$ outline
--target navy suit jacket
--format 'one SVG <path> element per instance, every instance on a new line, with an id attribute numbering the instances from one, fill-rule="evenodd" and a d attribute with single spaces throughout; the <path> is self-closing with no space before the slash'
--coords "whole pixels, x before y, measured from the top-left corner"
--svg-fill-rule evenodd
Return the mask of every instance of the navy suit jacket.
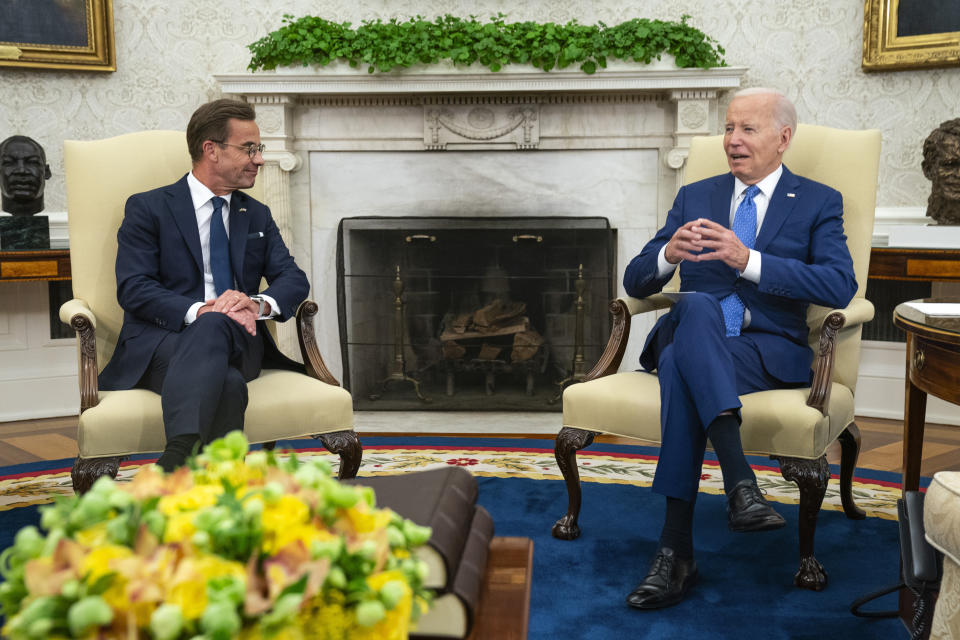
<path id="1" fill-rule="evenodd" d="M 100 388 L 106 390 L 134 388 L 146 370 L 157 346 L 167 333 L 182 331 L 187 310 L 196 302 L 205 300 L 202 252 L 196 215 L 185 176 L 174 184 L 131 196 L 126 203 L 124 219 L 118 231 L 118 250 L 116 264 L 117 296 L 124 313 L 124 320 L 113 357 L 99 376 Z M 309 286 L 306 276 L 294 262 L 267 207 L 239 190 L 231 195 L 229 223 L 230 257 L 237 288 L 250 295 L 256 294 L 263 277 L 269 285 L 262 293 L 271 296 L 279 306 L 277 319 L 282 321 L 294 316 L 298 307 L 308 294 Z M 263 323 L 259 323 L 258 334 L 264 336 L 264 366 L 274 360 L 282 369 L 294 364 L 279 353 Z"/>
<path id="2" fill-rule="evenodd" d="M 753 249 L 761 253 L 761 278 L 758 284 L 739 277 L 738 272 L 720 260 L 701 262 L 680 262 L 681 290 L 708 292 L 719 299 L 736 291 L 750 312 L 750 324 L 742 333 L 756 341 L 766 371 L 786 384 L 805 384 L 810 382 L 813 353 L 808 344 L 807 309 L 810 302 L 832 308 L 845 308 L 858 289 L 843 229 L 841 193 L 824 185 L 795 175 L 785 168 L 773 194 Z M 681 188 L 668 215 L 666 224 L 630 263 L 625 271 L 624 284 L 627 294 L 634 297 L 646 297 L 661 290 L 672 276 L 656 278 L 658 253 L 681 225 L 698 218 L 708 218 L 728 228 L 735 177 L 728 173 L 700 181 Z M 667 316 L 663 316 L 648 336 L 640 362 L 648 371 L 656 368 L 656 355 L 649 349 Z"/>

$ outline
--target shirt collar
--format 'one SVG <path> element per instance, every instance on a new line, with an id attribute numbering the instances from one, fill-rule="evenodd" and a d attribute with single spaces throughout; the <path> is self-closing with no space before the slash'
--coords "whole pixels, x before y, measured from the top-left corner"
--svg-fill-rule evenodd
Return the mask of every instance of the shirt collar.
<path id="1" fill-rule="evenodd" d="M 781 162 L 776 169 L 761 180 L 756 185 L 769 202 L 783 172 L 783 165 Z M 749 186 L 742 182 L 739 178 L 735 177 L 735 187 L 734 192 L 735 196 L 735 200 L 739 200 L 745 190 Z"/>
<path id="2" fill-rule="evenodd" d="M 215 195 L 209 188 L 197 179 L 191 171 L 187 175 L 187 181 L 194 209 L 197 210 L 206 203 L 210 201 Z M 232 192 L 220 197 L 226 200 L 228 212 L 231 200 Z"/>

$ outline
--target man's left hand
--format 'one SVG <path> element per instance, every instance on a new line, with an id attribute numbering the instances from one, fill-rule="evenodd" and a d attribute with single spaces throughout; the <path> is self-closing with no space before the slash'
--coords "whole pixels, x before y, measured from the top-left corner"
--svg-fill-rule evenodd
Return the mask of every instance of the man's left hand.
<path id="1" fill-rule="evenodd" d="M 751 251 L 743 244 L 732 230 L 708 219 L 700 219 L 701 245 L 714 251 L 697 254 L 693 259 L 697 261 L 722 260 L 725 264 L 742 272 L 747 266 Z"/>
<path id="2" fill-rule="evenodd" d="M 206 304 L 211 306 L 211 311 L 223 313 L 241 325 L 251 335 L 256 335 L 256 323 L 259 311 L 259 304 L 240 291 L 228 289 L 215 299 L 206 301 Z"/>
<path id="3" fill-rule="evenodd" d="M 207 305 L 212 303 L 212 311 L 228 314 L 232 312 L 238 312 L 247 309 L 255 315 L 259 312 L 259 307 L 258 303 L 252 300 L 243 292 L 230 289 L 225 291 L 213 301 L 207 301 Z"/>
<path id="4" fill-rule="evenodd" d="M 226 315 L 242 326 L 251 336 L 256 336 L 256 328 L 257 316 L 256 312 L 245 308 L 243 308 L 237 311 L 227 311 Z"/>

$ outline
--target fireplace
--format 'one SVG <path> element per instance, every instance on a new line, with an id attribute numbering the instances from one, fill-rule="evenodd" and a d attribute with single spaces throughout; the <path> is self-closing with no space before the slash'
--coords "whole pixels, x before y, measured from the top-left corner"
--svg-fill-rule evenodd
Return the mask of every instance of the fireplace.
<path id="1" fill-rule="evenodd" d="M 537 218 L 539 223 L 510 230 L 508 250 L 514 235 L 543 235 L 543 248 L 527 247 L 531 255 L 550 252 L 542 217 L 570 219 L 566 232 L 572 233 L 582 216 L 603 216 L 611 228 L 591 230 L 609 235 L 606 258 L 612 262 L 612 282 L 601 284 L 598 265 L 584 256 L 586 367 L 593 365 L 608 325 L 607 302 L 622 291 L 616 284 L 626 265 L 661 224 L 683 178 L 683 167 L 691 137 L 717 133 L 723 92 L 738 87 L 746 68 L 678 69 L 666 60 L 654 65 L 614 64 L 590 76 L 572 68 L 543 72 L 512 64 L 497 73 L 434 66 L 387 74 L 370 74 L 338 66 L 216 76 L 224 93 L 238 95 L 254 105 L 266 149 L 262 174 L 266 201 L 300 265 L 311 276 L 311 297 L 321 305 L 315 326 L 321 353 L 334 376 L 348 383 L 357 403 L 387 405 L 388 393 L 412 393 L 412 383 L 390 383 L 379 401 L 367 398 L 375 383 L 391 374 L 394 340 L 385 340 L 393 319 L 393 285 L 399 263 L 404 305 L 403 368 L 431 383 L 430 403 L 412 400 L 418 410 L 447 399 L 447 372 L 425 355 L 444 346 L 440 326 L 447 311 L 429 307 L 430 296 L 438 297 L 439 275 L 421 269 L 411 256 L 442 252 L 441 238 L 451 227 L 397 226 L 405 235 L 437 235 L 433 250 L 420 239 L 380 256 L 376 311 L 355 309 L 345 295 L 361 277 L 346 275 L 349 262 L 340 262 L 341 222 L 357 218 L 456 218 L 459 224 Z M 533 357 L 545 359 L 546 369 L 533 382 L 534 396 L 526 396 L 530 364 L 498 363 L 488 386 L 488 366 L 467 351 L 462 362 L 443 365 L 453 368 L 453 397 L 463 399 L 469 386 L 502 399 L 513 388 L 527 402 L 541 403 L 558 390 L 553 383 L 570 367 L 570 338 L 554 336 L 538 315 L 552 300 L 535 299 L 517 301 L 546 346 Z M 565 288 L 556 291 L 564 306 L 552 316 L 569 330 L 576 322 L 574 300 L 580 257 L 574 257 L 552 268 L 562 271 Z M 627 346 L 622 366 L 635 368 L 643 336 L 656 318 L 648 314 L 634 319 L 634 339 Z M 353 322 L 379 322 L 383 331 L 370 344 L 346 335 L 348 329 L 359 337 L 366 329 Z M 286 324 L 279 327 L 280 346 L 289 354 L 297 354 L 296 337 Z M 497 282 L 497 264 L 480 263 L 472 278 Z M 356 367 L 368 356 L 378 365 L 361 374 Z M 485 357 L 498 347 L 513 352 L 513 337 L 508 345 L 489 345 Z M 351 239 L 351 252 L 361 251 Z"/>
<path id="2" fill-rule="evenodd" d="M 338 312 L 345 386 L 351 391 L 357 410 L 559 410 L 558 395 L 563 385 L 583 376 L 585 363 L 594 363 L 602 352 L 610 329 L 608 302 L 614 294 L 615 231 L 603 217 L 353 217 L 342 220 L 338 235 Z"/>

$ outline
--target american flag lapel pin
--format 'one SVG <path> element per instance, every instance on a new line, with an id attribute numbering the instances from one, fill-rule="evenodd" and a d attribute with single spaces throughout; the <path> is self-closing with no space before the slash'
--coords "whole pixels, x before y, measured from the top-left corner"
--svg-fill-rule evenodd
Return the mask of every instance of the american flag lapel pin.
<path id="1" fill-rule="evenodd" d="M 788 193 L 785 195 L 789 198 L 796 198 L 795 193 Z M 245 209 L 241 209 L 242 212 Z"/>
<path id="2" fill-rule="evenodd" d="M 247 210 L 248 209 L 242 207 L 240 208 L 239 208 L 238 212 L 246 212 Z M 793 194 L 788 194 L 792 197 Z"/>

